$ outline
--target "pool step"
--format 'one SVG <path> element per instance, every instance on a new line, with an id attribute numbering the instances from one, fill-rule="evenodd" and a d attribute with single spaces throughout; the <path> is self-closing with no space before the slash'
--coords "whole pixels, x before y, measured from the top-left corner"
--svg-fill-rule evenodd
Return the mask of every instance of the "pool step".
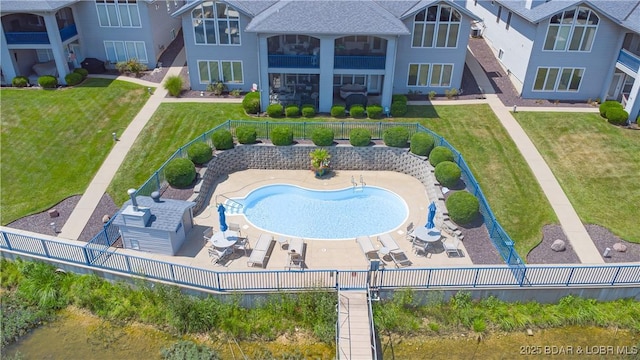
<path id="1" fill-rule="evenodd" d="M 227 214 L 230 215 L 243 214 L 243 209 L 241 205 L 238 202 L 227 199 L 224 204 L 226 211 Z"/>

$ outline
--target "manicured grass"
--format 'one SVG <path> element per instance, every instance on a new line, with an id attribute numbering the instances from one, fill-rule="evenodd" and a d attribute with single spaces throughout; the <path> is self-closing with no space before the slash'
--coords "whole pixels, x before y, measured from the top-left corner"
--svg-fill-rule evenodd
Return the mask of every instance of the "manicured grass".
<path id="1" fill-rule="evenodd" d="M 517 250 L 523 257 L 541 241 L 541 230 L 543 225 L 556 222 L 555 216 L 526 163 L 488 106 L 443 106 L 435 108 L 427 106 L 411 106 L 407 117 L 386 119 L 380 121 L 419 122 L 443 136 L 463 154 L 479 182 L 497 218 L 516 243 Z M 127 200 L 126 189 L 139 187 L 182 145 L 228 119 L 265 121 L 344 121 L 340 119 L 315 117 L 311 119 L 300 118 L 292 119 L 275 119 L 250 117 L 244 114 L 239 104 L 172 103 L 162 104 L 141 134 L 109 188 L 109 193 L 118 205 Z"/>
<path id="2" fill-rule="evenodd" d="M 627 241 L 640 242 L 640 219 L 638 209 L 640 202 L 640 187 L 638 183 L 640 172 L 640 132 L 616 127 L 609 124 L 597 114 L 589 113 L 519 113 L 514 115 L 543 156 L 566 193 L 581 219 L 585 223 L 602 225 Z"/>
<path id="3" fill-rule="evenodd" d="M 121 133 L 137 113 L 149 96 L 146 88 L 129 83 L 104 79 L 88 79 L 84 84 L 73 88 L 59 90 L 1 89 L 2 124 L 1 137 L 2 146 L 1 201 L 1 223 L 6 224 L 16 219 L 45 209 L 72 195 L 81 194 L 87 186 L 113 146 L 112 132 Z"/>

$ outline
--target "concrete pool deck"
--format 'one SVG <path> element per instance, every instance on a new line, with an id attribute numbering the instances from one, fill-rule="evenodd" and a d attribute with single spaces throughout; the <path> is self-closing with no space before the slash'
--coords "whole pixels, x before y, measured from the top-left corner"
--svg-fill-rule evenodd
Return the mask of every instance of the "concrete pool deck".
<path id="1" fill-rule="evenodd" d="M 430 201 L 425 188 L 421 182 L 411 176 L 391 171 L 334 171 L 332 176 L 317 180 L 311 171 L 299 170 L 246 170 L 230 174 L 218 180 L 209 205 L 203 212 L 194 218 L 194 229 L 190 232 L 186 241 L 176 256 L 166 256 L 154 254 L 144 254 L 153 259 L 220 271 L 242 271 L 261 270 L 261 267 L 247 267 L 249 257 L 237 250 L 224 265 L 212 264 L 208 255 L 208 247 L 203 238 L 204 231 L 209 228 L 219 229 L 217 202 L 224 202 L 225 198 L 243 197 L 256 188 L 267 185 L 284 183 L 312 189 L 332 190 L 352 187 L 351 176 L 359 182 L 361 174 L 367 186 L 378 186 L 392 191 L 402 197 L 408 206 L 409 216 L 401 226 L 392 230 L 390 234 L 412 262 L 412 267 L 436 267 L 473 265 L 462 241 L 459 247 L 465 255 L 461 257 L 447 257 L 446 252 L 431 253 L 429 257 L 417 255 L 412 251 L 411 242 L 406 240 L 406 227 L 411 221 L 417 226 L 425 226 Z M 305 256 L 305 270 L 335 269 L 340 270 L 364 270 L 369 268 L 368 260 L 354 239 L 345 240 L 312 240 L 304 239 L 306 245 Z M 274 235 L 273 248 L 266 262 L 265 270 L 284 270 L 287 263 L 287 250 L 281 248 L 276 235 L 256 228 L 248 222 L 243 215 L 227 215 L 227 222 L 240 224 L 242 236 L 248 236 L 252 249 L 261 234 L 265 233 Z M 377 250 L 382 247 L 376 236 L 370 237 Z M 391 259 L 383 259 L 387 268 L 395 268 Z M 139 252 L 121 249 L 117 251 L 140 256 Z M 436 219 L 436 227 L 442 225 Z"/>

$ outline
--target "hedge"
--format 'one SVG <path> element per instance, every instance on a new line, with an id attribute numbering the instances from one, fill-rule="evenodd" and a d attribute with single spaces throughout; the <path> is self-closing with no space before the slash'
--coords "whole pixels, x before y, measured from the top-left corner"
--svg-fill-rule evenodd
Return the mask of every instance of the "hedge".
<path id="1" fill-rule="evenodd" d="M 468 224 L 474 221 L 479 214 L 479 200 L 473 195 L 466 191 L 456 191 L 447 198 L 445 203 L 451 220 L 460 225 Z"/>
<path id="2" fill-rule="evenodd" d="M 401 103 L 405 105 L 407 104 L 408 100 L 407 96 L 403 94 L 393 94 L 392 97 L 392 103 Z"/>
<path id="3" fill-rule="evenodd" d="M 275 126 L 271 131 L 270 137 L 273 145 L 280 146 L 287 146 L 293 144 L 293 131 L 290 127 L 284 126 Z"/>
<path id="4" fill-rule="evenodd" d="M 391 104 L 390 112 L 393 117 L 399 117 L 404 116 L 407 112 L 408 109 L 406 103 L 399 102 L 395 102 Z"/>
<path id="5" fill-rule="evenodd" d="M 81 74 L 77 73 L 70 73 L 65 76 L 65 82 L 66 82 L 68 86 L 73 86 L 78 84 L 82 82 L 83 78 Z"/>
<path id="6" fill-rule="evenodd" d="M 393 127 L 388 129 L 384 131 L 383 136 L 383 140 L 386 145 L 390 147 L 398 147 L 400 148 L 408 146 L 409 132 L 407 128 L 398 126 L 399 127 Z"/>
<path id="7" fill-rule="evenodd" d="M 417 132 L 411 137 L 410 146 L 410 151 L 415 154 L 421 156 L 427 156 L 431 152 L 434 147 L 435 143 L 435 139 L 429 134 L 422 132 Z"/>
<path id="8" fill-rule="evenodd" d="M 194 164 L 201 165 L 207 163 L 213 156 L 212 152 L 212 148 L 207 144 L 203 142 L 197 142 L 189 147 L 187 150 L 188 157 Z"/>
<path id="9" fill-rule="evenodd" d="M 212 141 L 215 149 L 220 150 L 225 150 L 233 148 L 233 137 L 231 133 L 227 130 L 222 129 L 217 131 L 212 134 Z"/>
<path id="10" fill-rule="evenodd" d="M 255 127 L 250 125 L 241 125 L 236 128 L 235 132 L 237 139 L 240 144 L 252 144 L 256 142 L 257 136 L 257 131 Z"/>
<path id="11" fill-rule="evenodd" d="M 244 109 L 247 114 L 256 114 L 260 112 L 260 93 L 258 92 L 251 92 L 247 94 L 246 94 L 242 102 L 242 105 Z"/>
<path id="12" fill-rule="evenodd" d="M 434 174 L 438 182 L 447 187 L 451 188 L 455 187 L 458 183 L 460 179 L 461 175 L 461 170 L 456 163 L 449 161 L 443 161 L 438 164 L 435 168 Z"/>
<path id="13" fill-rule="evenodd" d="M 607 100 L 600 105 L 599 108 L 600 115 L 603 117 L 606 117 L 606 112 L 610 109 L 614 108 L 623 109 L 623 108 L 622 104 L 617 101 L 611 100 Z"/>
<path id="14" fill-rule="evenodd" d="M 616 125 L 625 125 L 627 122 L 629 115 L 625 110 L 621 108 L 611 107 L 606 112 L 606 117 L 609 123 Z"/>
<path id="15" fill-rule="evenodd" d="M 444 161 L 454 161 L 454 157 L 451 150 L 443 146 L 438 146 L 433 148 L 429 155 L 429 160 L 432 166 L 436 166 L 440 163 Z"/>
<path id="16" fill-rule="evenodd" d="M 174 187 L 181 188 L 187 187 L 192 184 L 196 177 L 196 172 L 194 163 L 190 160 L 186 158 L 178 158 L 171 161 L 165 166 L 164 173 L 166 179 L 170 185 Z"/>
<path id="17" fill-rule="evenodd" d="M 267 108 L 267 113 L 269 117 L 275 118 L 279 118 L 283 116 L 283 106 L 280 104 L 270 104 Z"/>
<path id="18" fill-rule="evenodd" d="M 17 76 L 12 79 L 12 86 L 20 88 L 25 87 L 29 85 L 29 81 L 27 77 L 23 76 Z"/>
<path id="19" fill-rule="evenodd" d="M 334 131 L 329 128 L 315 128 L 311 134 L 311 139 L 316 146 L 330 146 L 333 144 L 334 136 Z"/>
<path id="20" fill-rule="evenodd" d="M 350 109 L 350 115 L 354 118 L 364 118 L 365 116 L 365 108 L 361 105 L 352 105 Z"/>
<path id="21" fill-rule="evenodd" d="M 81 75 L 83 79 L 83 80 L 87 78 L 89 73 L 87 72 L 89 71 L 83 68 L 77 68 L 72 71 L 75 73 L 77 73 Z"/>
<path id="22" fill-rule="evenodd" d="M 301 110 L 302 116 L 306 118 L 310 118 L 314 117 L 316 113 L 315 111 L 315 107 L 312 105 L 311 105 L 305 104 L 307 105 L 303 105 Z"/>
<path id="23" fill-rule="evenodd" d="M 341 118 L 345 117 L 345 107 L 340 105 L 336 105 L 331 108 L 331 112 L 330 112 L 332 117 Z"/>
<path id="24" fill-rule="evenodd" d="M 366 109 L 367 115 L 369 119 L 378 119 L 382 118 L 383 113 L 383 109 L 382 106 L 378 105 L 368 105 Z"/>
<path id="25" fill-rule="evenodd" d="M 300 110 L 298 106 L 296 105 L 290 105 L 285 108 L 285 113 L 286 117 L 299 117 L 300 115 Z"/>
<path id="26" fill-rule="evenodd" d="M 55 88 L 58 85 L 57 78 L 51 75 L 45 75 L 38 78 L 38 83 L 42 88 L 49 89 Z"/>
<path id="27" fill-rule="evenodd" d="M 355 147 L 359 147 L 368 146 L 371 141 L 371 134 L 369 129 L 363 128 L 357 128 L 350 131 L 350 144 Z"/>

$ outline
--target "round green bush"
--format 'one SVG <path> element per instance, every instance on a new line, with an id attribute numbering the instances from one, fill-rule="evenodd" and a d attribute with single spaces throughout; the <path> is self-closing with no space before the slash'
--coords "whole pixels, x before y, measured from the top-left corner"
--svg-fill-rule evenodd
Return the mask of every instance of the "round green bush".
<path id="1" fill-rule="evenodd" d="M 406 103 L 398 102 L 394 102 L 391 106 L 390 111 L 392 116 L 395 117 L 399 117 L 404 116 L 407 112 L 407 107 Z"/>
<path id="2" fill-rule="evenodd" d="M 311 134 L 311 139 L 316 146 L 329 146 L 333 144 L 334 136 L 334 131 L 329 128 L 315 128 Z"/>
<path id="3" fill-rule="evenodd" d="M 192 184 L 196 177 L 196 172 L 194 163 L 190 160 L 186 158 L 176 158 L 178 159 L 171 160 L 166 166 L 164 170 L 164 174 L 167 181 L 172 187 L 181 188 L 187 187 Z"/>
<path id="4" fill-rule="evenodd" d="M 45 75 L 38 78 L 38 84 L 43 88 L 50 89 L 55 88 L 58 84 L 57 78 L 51 75 Z"/>
<path id="5" fill-rule="evenodd" d="M 191 161 L 195 164 L 200 165 L 208 162 L 213 156 L 212 152 L 212 148 L 207 144 L 203 142 L 199 142 L 190 146 L 187 151 L 188 156 Z"/>
<path id="6" fill-rule="evenodd" d="M 270 104 L 267 108 L 267 113 L 269 117 L 275 118 L 279 118 L 283 116 L 283 106 L 280 104 Z"/>
<path id="7" fill-rule="evenodd" d="M 451 220 L 460 225 L 468 224 L 475 220 L 479 214 L 479 202 L 477 198 L 469 192 L 463 191 L 457 191 L 448 197 L 445 203 Z"/>
<path id="8" fill-rule="evenodd" d="M 331 108 L 331 116 L 337 118 L 341 118 L 345 117 L 345 107 L 340 105 L 336 105 Z"/>
<path id="9" fill-rule="evenodd" d="M 439 182 L 444 186 L 451 188 L 455 187 L 460 179 L 461 175 L 461 170 L 458 165 L 453 162 L 449 161 L 443 161 L 438 164 L 435 168 L 435 172 L 434 173 L 437 180 Z"/>
<path id="10" fill-rule="evenodd" d="M 24 76 L 17 76 L 12 79 L 12 84 L 14 87 L 18 87 L 20 88 L 28 86 L 29 82 L 28 78 Z"/>
<path id="11" fill-rule="evenodd" d="M 629 115 L 624 109 L 612 107 L 613 108 L 609 108 L 606 112 L 606 117 L 609 123 L 616 125 L 625 125 L 627 122 Z"/>
<path id="12" fill-rule="evenodd" d="M 298 106 L 296 105 L 290 105 L 285 108 L 285 113 L 286 117 L 299 117 L 300 113 L 300 110 Z"/>
<path id="13" fill-rule="evenodd" d="M 400 147 L 398 148 L 406 147 L 408 144 L 409 134 L 409 130 L 404 127 L 397 126 L 399 127 L 393 127 L 388 129 L 384 131 L 383 136 L 383 140 L 386 145 L 390 147 Z"/>
<path id="14" fill-rule="evenodd" d="M 433 148 L 429 154 L 429 160 L 432 166 L 436 166 L 440 163 L 444 161 L 449 161 L 453 162 L 454 158 L 453 154 L 451 150 L 443 146 L 438 146 Z"/>
<path id="15" fill-rule="evenodd" d="M 350 144 L 355 147 L 359 147 L 368 146 L 371 141 L 371 134 L 369 129 L 363 128 L 357 128 L 351 130 L 350 135 Z"/>
<path id="16" fill-rule="evenodd" d="M 233 148 L 233 137 L 231 133 L 227 130 L 222 129 L 217 131 L 212 134 L 212 141 L 215 149 L 220 150 L 225 150 Z"/>
<path id="17" fill-rule="evenodd" d="M 310 118 L 314 117 L 316 113 L 315 111 L 315 107 L 312 105 L 303 105 L 301 110 L 302 116 L 306 118 Z"/>
<path id="18" fill-rule="evenodd" d="M 79 84 L 83 79 L 81 74 L 77 73 L 70 73 L 65 76 L 65 82 L 66 82 L 68 86 L 73 86 Z"/>
<path id="19" fill-rule="evenodd" d="M 167 78 L 163 85 L 170 95 L 175 97 L 179 97 L 182 91 L 183 84 L 183 80 L 181 76 L 177 75 L 172 75 Z"/>
<path id="20" fill-rule="evenodd" d="M 270 136 L 273 145 L 280 146 L 287 146 L 293 144 L 293 131 L 290 127 L 284 126 L 277 126 L 272 129 Z"/>
<path id="21" fill-rule="evenodd" d="M 235 129 L 237 139 L 240 144 L 252 144 L 256 142 L 257 136 L 257 132 L 255 127 L 250 125 L 240 125 Z"/>
<path id="22" fill-rule="evenodd" d="M 89 73 L 87 72 L 89 71 L 83 68 L 77 68 L 72 71 L 75 73 L 77 73 L 81 75 L 83 79 L 83 80 L 87 78 Z"/>
<path id="23" fill-rule="evenodd" d="M 415 154 L 421 156 L 427 156 L 431 151 L 434 147 L 435 143 L 435 139 L 430 135 L 426 133 L 422 132 L 417 132 L 411 137 L 410 144 L 410 151 Z"/>
<path id="24" fill-rule="evenodd" d="M 246 94 L 244 98 L 243 97 L 242 105 L 244 109 L 247 114 L 256 114 L 260 112 L 260 93 L 258 92 L 251 92 L 247 94 Z"/>
<path id="25" fill-rule="evenodd" d="M 368 118 L 371 119 L 378 119 L 382 118 L 383 112 L 383 108 L 379 105 L 369 105 L 371 106 L 367 106 L 366 110 Z"/>
<path id="26" fill-rule="evenodd" d="M 364 118 L 365 116 L 365 108 L 361 105 L 352 105 L 350 109 L 350 115 L 354 118 Z"/>
<path id="27" fill-rule="evenodd" d="M 393 94 L 392 97 L 392 103 L 396 103 L 397 102 L 401 103 L 405 105 L 407 104 L 408 100 L 407 96 L 403 94 Z"/>
<path id="28" fill-rule="evenodd" d="M 599 110 L 600 114 L 602 117 L 606 117 L 606 112 L 610 109 L 614 108 L 623 109 L 623 108 L 622 104 L 617 101 L 613 100 L 608 100 L 599 105 Z"/>

